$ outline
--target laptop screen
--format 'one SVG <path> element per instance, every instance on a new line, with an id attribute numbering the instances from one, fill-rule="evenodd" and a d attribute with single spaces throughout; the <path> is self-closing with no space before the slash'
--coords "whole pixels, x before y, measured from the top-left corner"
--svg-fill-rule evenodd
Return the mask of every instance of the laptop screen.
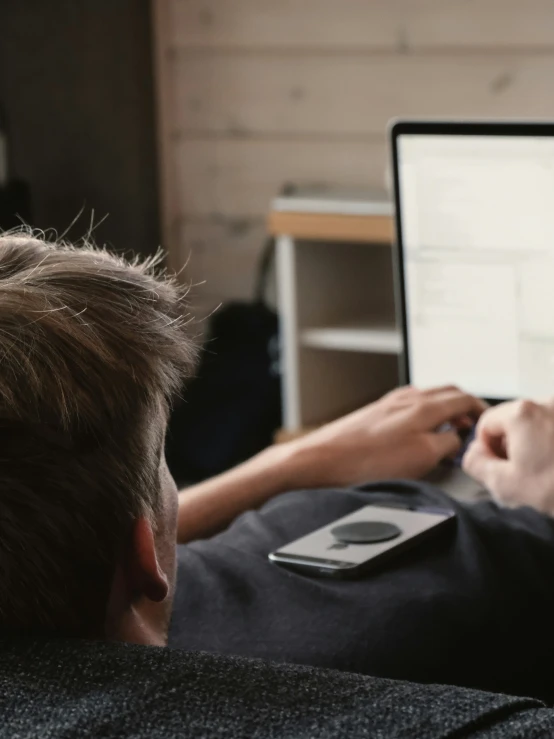
<path id="1" fill-rule="evenodd" d="M 478 396 L 493 399 L 554 396 L 554 138 L 542 136 L 398 134 L 396 142 L 398 203 L 404 291 L 406 346 L 410 382 L 420 388 L 453 383 Z"/>

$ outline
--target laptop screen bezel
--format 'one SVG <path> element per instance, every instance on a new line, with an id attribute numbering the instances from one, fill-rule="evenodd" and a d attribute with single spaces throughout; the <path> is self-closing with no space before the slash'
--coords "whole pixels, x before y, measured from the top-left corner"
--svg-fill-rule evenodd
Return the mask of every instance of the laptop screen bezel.
<path id="1" fill-rule="evenodd" d="M 554 139 L 554 122 L 520 121 L 499 122 L 495 121 L 422 121 L 396 120 L 390 124 L 390 135 L 392 162 L 394 205 L 395 241 L 393 250 L 394 258 L 394 271 L 397 314 L 397 319 L 402 332 L 403 348 L 399 362 L 399 372 L 402 384 L 410 384 L 411 380 L 409 351 L 404 251 L 401 210 L 400 165 L 398 148 L 398 140 L 402 135 L 463 136 L 549 137 Z M 485 398 L 492 405 L 514 398 L 491 399 Z"/>

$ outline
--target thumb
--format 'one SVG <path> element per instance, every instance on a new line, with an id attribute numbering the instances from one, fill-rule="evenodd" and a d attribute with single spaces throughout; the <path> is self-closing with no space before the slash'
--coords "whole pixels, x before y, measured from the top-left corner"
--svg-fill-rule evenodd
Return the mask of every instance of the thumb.
<path id="1" fill-rule="evenodd" d="M 509 461 L 496 456 L 487 445 L 478 440 L 474 440 L 469 446 L 462 460 L 462 468 L 467 474 L 479 482 L 485 487 L 497 498 L 501 500 L 505 498 L 508 491 L 505 488 L 505 484 L 510 465 Z"/>

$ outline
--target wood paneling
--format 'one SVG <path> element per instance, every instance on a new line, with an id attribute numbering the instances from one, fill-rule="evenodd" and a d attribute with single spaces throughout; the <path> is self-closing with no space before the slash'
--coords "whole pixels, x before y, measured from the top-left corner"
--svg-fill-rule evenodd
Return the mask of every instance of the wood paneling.
<path id="1" fill-rule="evenodd" d="M 398 116 L 423 117 L 554 118 L 554 0 L 276 0 L 154 0 L 162 30 L 158 34 L 158 76 L 164 91 L 161 124 L 166 229 L 175 267 L 192 255 L 186 274 L 194 281 L 207 280 L 197 291 L 210 308 L 221 299 L 251 296 L 255 261 L 264 235 L 264 224 L 271 200 L 285 182 L 385 187 L 387 158 L 385 129 L 388 119 Z"/>
<path id="2" fill-rule="evenodd" d="M 379 141 L 336 140 L 328 142 L 309 139 L 304 140 L 226 139 L 184 139 L 176 143 L 174 161 L 177 172 L 178 201 L 180 215 L 209 216 L 219 215 L 236 217 L 245 216 L 266 216 L 271 200 L 288 180 L 314 184 L 334 184 L 348 186 L 371 185 L 385 189 L 386 148 L 384 137 Z"/>
<path id="3" fill-rule="evenodd" d="M 407 49 L 460 47 L 464 48 L 485 47 L 490 49 L 553 46 L 554 4 L 549 0 L 232 0 L 231 0 L 175 0 L 171 5 L 172 16 L 170 45 L 193 48 L 225 47 L 235 49 L 247 47 L 263 50 L 276 47 L 293 47 L 305 50 L 316 48 L 341 49 Z"/>
<path id="4" fill-rule="evenodd" d="M 157 84 L 155 88 L 158 167 L 158 203 L 161 225 L 162 243 L 169 248 L 168 267 L 177 272 L 182 265 L 174 254 L 174 249 L 169 247 L 174 243 L 173 232 L 175 214 L 178 212 L 177 191 L 175 182 L 174 149 L 171 133 L 175 123 L 175 95 L 171 76 L 168 72 L 167 59 L 167 46 L 171 31 L 171 10 L 173 6 L 170 2 L 153 0 L 152 9 L 153 31 L 153 48 L 152 61 Z"/>
<path id="5" fill-rule="evenodd" d="M 174 62 L 176 105 L 175 125 L 178 130 L 207 131 L 244 137 L 262 132 L 283 135 L 303 135 L 324 134 L 335 137 L 382 135 L 388 120 L 396 116 L 554 117 L 554 55 L 535 56 L 478 54 L 450 56 L 440 59 L 433 56 L 368 55 L 344 56 L 277 54 L 260 56 L 249 54 L 239 56 L 186 54 Z"/>
<path id="6" fill-rule="evenodd" d="M 160 242 L 157 196 L 157 167 L 155 142 L 153 78 L 151 64 L 151 25 L 149 0 L 98 0 L 94 2 L 75 2 L 71 0 L 25 0 L 21 2 L 0 1 L 0 101 L 8 120 L 12 174 L 28 181 L 31 193 L 31 224 L 38 228 L 55 231 L 69 239 L 80 240 L 94 222 L 94 239 L 117 250 L 147 254 L 154 253 Z"/>
<path id="7" fill-rule="evenodd" d="M 219 218 L 215 219 L 181 219 L 179 226 L 178 248 L 175 255 L 176 260 L 181 266 L 186 264 L 186 279 L 191 288 L 190 297 L 195 308 L 200 307 L 200 312 L 210 312 L 221 302 L 228 299 L 253 298 L 254 280 L 258 258 L 266 237 L 266 231 L 263 219 L 234 218 Z"/>

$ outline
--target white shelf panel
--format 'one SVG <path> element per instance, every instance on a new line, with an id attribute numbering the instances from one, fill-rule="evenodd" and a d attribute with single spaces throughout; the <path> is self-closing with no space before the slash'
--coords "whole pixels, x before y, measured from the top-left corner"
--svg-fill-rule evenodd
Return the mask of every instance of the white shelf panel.
<path id="1" fill-rule="evenodd" d="M 400 331 L 389 325 L 371 325 L 350 324 L 345 325 L 306 329 L 301 334 L 300 339 L 302 346 L 321 349 L 388 354 L 399 354 L 402 350 L 402 339 Z"/>

